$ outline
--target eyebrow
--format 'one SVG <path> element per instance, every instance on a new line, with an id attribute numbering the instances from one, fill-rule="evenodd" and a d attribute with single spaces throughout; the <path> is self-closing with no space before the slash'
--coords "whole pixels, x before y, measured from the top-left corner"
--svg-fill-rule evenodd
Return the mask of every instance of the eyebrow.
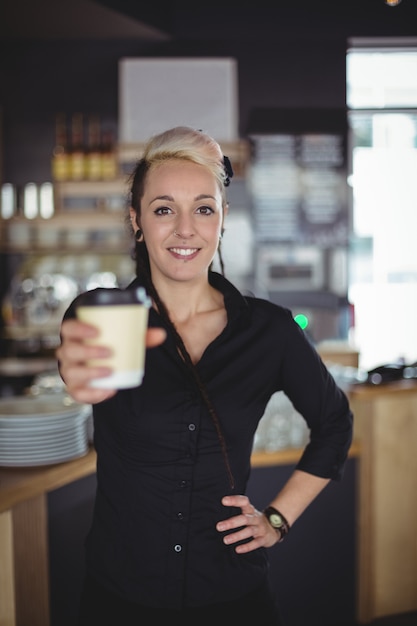
<path id="1" fill-rule="evenodd" d="M 149 202 L 152 203 L 156 201 L 162 201 L 160 200 L 170 201 L 174 202 L 175 200 L 172 196 L 168 195 L 161 195 L 163 196 L 158 196 L 154 198 Z M 207 199 L 211 199 L 215 201 L 216 201 L 216 197 L 209 194 L 201 194 L 197 196 L 193 199 L 196 201 Z"/>

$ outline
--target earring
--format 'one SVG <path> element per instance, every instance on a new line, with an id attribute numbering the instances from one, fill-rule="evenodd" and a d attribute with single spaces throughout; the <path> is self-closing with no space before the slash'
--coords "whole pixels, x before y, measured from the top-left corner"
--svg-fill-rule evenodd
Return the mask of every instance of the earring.
<path id="1" fill-rule="evenodd" d="M 234 174 L 232 166 L 230 160 L 227 156 L 223 156 L 224 177 L 224 183 L 225 187 L 229 186 L 230 184 L 230 180 L 233 176 Z"/>
<path id="2" fill-rule="evenodd" d="M 135 231 L 134 237 L 136 241 L 136 242 L 140 242 L 141 239 L 143 234 L 142 230 L 139 228 Z"/>

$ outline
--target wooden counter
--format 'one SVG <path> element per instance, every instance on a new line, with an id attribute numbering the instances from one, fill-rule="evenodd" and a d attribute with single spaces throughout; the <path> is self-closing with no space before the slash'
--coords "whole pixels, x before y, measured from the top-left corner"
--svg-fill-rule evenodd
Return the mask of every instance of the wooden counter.
<path id="1" fill-rule="evenodd" d="M 348 394 L 354 415 L 354 442 L 349 455 L 359 457 L 358 467 L 357 562 L 357 619 L 362 623 L 367 623 L 378 617 L 417 610 L 417 381 L 409 381 L 376 387 L 360 386 L 350 389 Z M 96 455 L 92 448 L 87 455 L 71 462 L 36 468 L 0 468 L 0 626 L 49 626 L 49 581 L 47 520 L 47 493 L 95 472 Z M 277 452 L 255 452 L 252 457 L 253 467 L 296 464 L 301 454 L 301 449 L 288 449 Z"/>
<path id="2" fill-rule="evenodd" d="M 0 626 L 49 626 L 49 590 L 47 493 L 95 472 L 96 464 L 96 454 L 92 448 L 86 456 L 69 462 L 48 466 L 28 468 L 0 468 Z"/>
<path id="3" fill-rule="evenodd" d="M 63 486 L 95 472 L 96 466 L 96 454 L 94 449 L 90 448 L 88 454 L 78 459 L 64 463 L 47 466 L 22 468 L 12 468 L 0 467 L 0 513 L 4 512 L 23 502 Z M 273 452 L 253 452 L 252 457 L 252 467 L 283 465 L 296 463 L 304 450 L 296 448 L 289 448 Z M 359 443 L 354 441 L 349 452 L 349 456 L 359 456 Z"/>
<path id="4" fill-rule="evenodd" d="M 360 442 L 361 450 L 358 475 L 357 558 L 357 606 L 358 620 L 364 624 L 379 617 L 417 610 L 417 382 L 405 381 L 377 387 L 358 387 L 349 391 L 350 403 L 355 416 L 354 425 L 355 439 Z"/>
<path id="5" fill-rule="evenodd" d="M 49 626 L 49 583 L 47 521 L 47 493 L 94 473 L 96 468 L 96 453 L 92 447 L 87 455 L 72 461 L 56 465 L 28 468 L 0 468 L 0 626 Z M 275 452 L 257 452 L 252 455 L 252 467 L 260 467 L 295 464 L 301 455 L 303 449 L 287 449 Z M 350 456 L 357 456 L 360 448 L 355 442 L 350 451 Z"/>

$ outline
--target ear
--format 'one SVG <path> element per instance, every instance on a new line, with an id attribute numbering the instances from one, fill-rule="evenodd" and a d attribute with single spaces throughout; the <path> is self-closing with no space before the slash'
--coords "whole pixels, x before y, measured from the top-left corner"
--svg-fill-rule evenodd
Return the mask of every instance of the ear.
<path id="1" fill-rule="evenodd" d="M 223 234 L 224 228 L 224 222 L 226 217 L 228 213 L 229 207 L 229 203 L 225 203 L 224 207 L 223 208 L 223 217 L 221 227 L 221 231 Z"/>
<path id="2" fill-rule="evenodd" d="M 139 227 L 139 225 L 137 222 L 137 214 L 135 210 L 131 207 L 129 209 L 131 224 L 134 231 L 135 229 L 135 227 Z"/>

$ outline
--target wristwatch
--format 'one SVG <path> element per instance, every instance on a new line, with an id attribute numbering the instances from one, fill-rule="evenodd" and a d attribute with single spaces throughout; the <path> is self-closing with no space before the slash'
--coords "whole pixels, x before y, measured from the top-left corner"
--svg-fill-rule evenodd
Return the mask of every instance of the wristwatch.
<path id="1" fill-rule="evenodd" d="M 263 512 L 266 517 L 268 521 L 275 530 L 280 533 L 280 537 L 279 542 L 282 542 L 285 537 L 290 531 L 290 526 L 284 515 L 272 506 L 268 506 Z"/>

